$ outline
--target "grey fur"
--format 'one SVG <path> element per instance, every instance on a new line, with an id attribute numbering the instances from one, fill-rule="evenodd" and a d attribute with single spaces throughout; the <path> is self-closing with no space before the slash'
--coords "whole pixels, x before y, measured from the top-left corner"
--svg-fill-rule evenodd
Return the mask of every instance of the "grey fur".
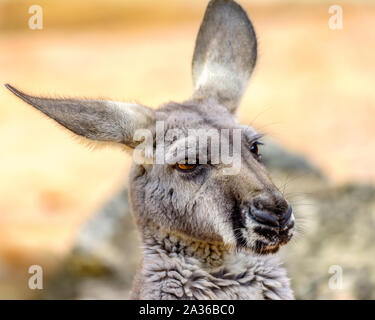
<path id="1" fill-rule="evenodd" d="M 91 139 L 119 142 L 133 148 L 137 144 L 131 138 L 137 128 L 149 129 L 155 134 L 154 121 L 163 121 L 166 133 L 170 129 L 178 128 L 185 133 L 190 129 L 240 129 L 242 133 L 241 150 L 242 165 L 238 175 L 223 175 L 225 164 L 201 165 L 191 174 L 178 171 L 173 164 L 132 164 L 130 176 L 130 200 L 132 211 L 143 242 L 143 260 L 134 282 L 133 299 L 292 299 L 293 295 L 285 272 L 276 258 L 266 255 L 275 252 L 293 236 L 293 227 L 264 232 L 263 225 L 256 222 L 249 216 L 249 207 L 258 200 L 262 205 L 273 210 L 284 210 L 288 205 L 280 192 L 272 182 L 265 168 L 251 153 L 250 145 L 256 134 L 252 128 L 240 125 L 233 115 L 255 64 L 256 56 L 256 39 L 251 23 L 243 9 L 232 0 L 211 0 L 199 32 L 193 62 L 193 76 L 196 88 L 192 98 L 182 103 L 171 102 L 154 111 L 142 106 L 96 100 L 54 99 L 38 98 L 27 95 L 10 86 L 7 87 L 19 97 L 74 132 Z M 174 141 L 165 141 L 166 153 L 171 150 Z"/>
<path id="2" fill-rule="evenodd" d="M 257 55 L 257 42 L 255 33 L 252 24 L 245 11 L 236 2 L 229 0 L 216 0 L 209 3 L 197 37 L 192 66 L 193 79 L 195 86 L 195 91 L 193 97 L 196 99 L 205 99 L 212 97 L 217 100 L 220 104 L 224 105 L 232 112 L 234 112 L 242 96 L 256 63 Z"/>
<path id="3" fill-rule="evenodd" d="M 66 128 L 83 137 L 94 140 L 123 143 L 133 148 L 138 143 L 133 140 L 133 135 L 137 129 L 147 127 L 154 123 L 154 111 L 141 105 L 126 103 L 101 100 L 67 99 L 58 99 L 34 97 L 26 94 L 8 84 L 4 85 L 17 96 L 29 104 L 35 107 L 42 112 L 53 119 Z"/>
<path id="4" fill-rule="evenodd" d="M 220 243 L 210 243 L 187 239 L 171 234 L 166 237 L 163 232 L 154 229 L 145 231 L 144 238 L 144 251 L 143 266 L 136 278 L 132 298 L 153 299 L 238 299 L 293 299 L 293 294 L 289 286 L 289 280 L 284 269 L 280 267 L 280 262 L 274 257 L 249 256 L 248 252 L 233 252 Z"/>

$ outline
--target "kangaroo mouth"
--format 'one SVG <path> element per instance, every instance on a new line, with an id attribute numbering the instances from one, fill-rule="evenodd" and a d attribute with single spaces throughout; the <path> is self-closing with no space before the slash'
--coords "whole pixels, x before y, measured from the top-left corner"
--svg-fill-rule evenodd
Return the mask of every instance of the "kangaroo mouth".
<path id="1" fill-rule="evenodd" d="M 287 225 L 282 228 L 278 228 L 270 227 L 267 225 L 258 224 L 251 229 L 253 233 L 255 238 L 251 247 L 253 251 L 259 254 L 267 254 L 276 253 L 281 247 L 289 242 L 293 236 L 294 224 L 294 220 L 295 219 L 291 218 Z"/>
<path id="2" fill-rule="evenodd" d="M 236 201 L 231 214 L 232 227 L 235 239 L 236 239 L 236 245 L 238 249 L 242 249 L 249 250 L 257 254 L 263 255 L 276 253 L 281 247 L 289 242 L 293 236 L 295 223 L 293 215 L 289 216 L 287 223 L 280 227 L 273 226 L 268 223 L 263 223 L 253 219 L 250 215 L 245 212 L 241 211 Z"/>

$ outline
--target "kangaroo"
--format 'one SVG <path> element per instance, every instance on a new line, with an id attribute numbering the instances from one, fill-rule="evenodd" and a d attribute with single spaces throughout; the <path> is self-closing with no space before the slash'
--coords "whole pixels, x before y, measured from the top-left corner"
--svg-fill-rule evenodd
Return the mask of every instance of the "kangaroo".
<path id="1" fill-rule="evenodd" d="M 241 6 L 233 0 L 210 0 L 197 36 L 192 65 L 194 91 L 191 97 L 182 102 L 168 102 L 155 110 L 139 104 L 99 100 L 75 99 L 55 99 L 28 95 L 6 83 L 7 88 L 24 101 L 76 134 L 90 140 L 119 144 L 139 155 L 138 160 L 133 162 L 130 173 L 129 193 L 132 213 L 141 237 L 143 257 L 135 277 L 132 295 L 132 299 L 294 299 L 286 272 L 274 254 L 293 237 L 294 229 L 294 218 L 291 207 L 271 180 L 262 162 L 258 147 L 260 136 L 253 128 L 239 124 L 234 116 L 257 60 L 257 40 L 251 21 Z M 206 149 L 223 151 L 226 144 L 232 151 L 228 153 L 229 159 L 238 158 L 241 164 L 233 171 L 233 165 L 222 159 L 214 161 L 213 156 L 201 157 L 201 139 L 198 147 L 190 142 L 201 138 L 204 133 L 216 131 L 228 134 L 207 135 Z M 161 150 L 158 145 L 158 136 L 163 139 Z M 176 129 L 181 134 L 168 134 Z M 162 124 L 163 130 L 158 130 L 158 124 Z M 219 143 L 217 148 L 213 147 L 215 141 Z"/>

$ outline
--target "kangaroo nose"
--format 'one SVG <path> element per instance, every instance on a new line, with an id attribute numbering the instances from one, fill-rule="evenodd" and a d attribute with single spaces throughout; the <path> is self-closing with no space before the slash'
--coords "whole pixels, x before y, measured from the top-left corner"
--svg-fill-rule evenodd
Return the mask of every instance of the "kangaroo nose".
<path id="1" fill-rule="evenodd" d="M 273 227 L 281 228 L 288 224 L 290 220 L 292 213 L 292 209 L 290 205 L 284 200 L 283 200 L 278 203 L 273 205 L 269 202 L 264 201 L 259 199 L 255 199 L 250 206 L 249 210 L 249 214 L 252 219 L 261 224 L 267 225 Z"/>

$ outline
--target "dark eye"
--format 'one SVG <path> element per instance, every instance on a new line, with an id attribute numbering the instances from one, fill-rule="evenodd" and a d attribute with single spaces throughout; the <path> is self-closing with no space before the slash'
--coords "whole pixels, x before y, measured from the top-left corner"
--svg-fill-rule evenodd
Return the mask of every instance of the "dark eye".
<path id="1" fill-rule="evenodd" d="M 261 153 L 260 155 L 258 145 L 262 145 L 263 144 L 257 141 L 256 141 L 251 145 L 250 150 L 252 154 L 253 154 L 256 159 L 260 161 L 261 159 Z"/>
<path id="2" fill-rule="evenodd" d="M 180 163 L 176 164 L 176 168 L 180 171 L 185 172 L 189 172 L 195 169 L 198 165 L 199 164 L 181 164 L 183 163 L 179 164 Z"/>

